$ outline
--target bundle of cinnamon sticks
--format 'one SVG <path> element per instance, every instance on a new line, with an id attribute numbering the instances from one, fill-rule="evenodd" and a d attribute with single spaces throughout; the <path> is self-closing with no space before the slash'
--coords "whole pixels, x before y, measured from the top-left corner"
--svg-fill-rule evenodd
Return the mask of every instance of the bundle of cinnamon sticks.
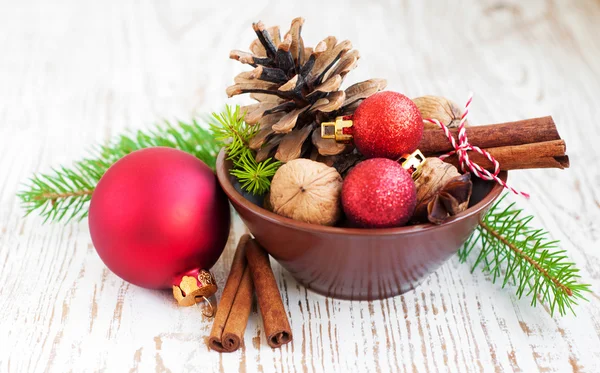
<path id="1" fill-rule="evenodd" d="M 558 168 L 563 169 L 569 167 L 569 159 L 566 153 L 566 144 L 561 138 L 551 116 L 543 117 L 490 125 L 467 127 L 466 132 L 470 144 L 481 148 L 487 151 L 499 162 L 502 171 L 520 169 L 545 168 Z M 423 138 L 418 148 L 426 156 L 438 156 L 454 149 L 443 131 L 437 129 L 425 130 Z M 493 170 L 493 164 L 484 157 L 475 152 L 470 152 L 469 157 L 476 163 L 489 170 Z M 459 166 L 456 155 L 445 159 L 446 162 Z M 451 129 L 452 136 L 458 141 L 458 129 Z"/>
<path id="2" fill-rule="evenodd" d="M 292 340 L 291 329 L 270 263 L 268 255 L 258 243 L 248 235 L 244 235 L 240 240 L 235 253 L 231 267 L 230 273 L 223 291 L 208 342 L 209 348 L 221 352 L 233 352 L 242 346 L 244 334 L 252 306 L 253 293 L 256 292 L 259 307 L 262 317 L 268 344 L 273 348 L 280 347 Z"/>

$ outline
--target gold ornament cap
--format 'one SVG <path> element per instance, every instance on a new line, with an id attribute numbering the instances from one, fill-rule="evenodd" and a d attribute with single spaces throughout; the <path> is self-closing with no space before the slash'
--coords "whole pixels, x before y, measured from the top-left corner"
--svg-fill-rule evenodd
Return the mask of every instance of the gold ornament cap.
<path id="1" fill-rule="evenodd" d="M 206 270 L 192 270 L 178 277 L 172 288 L 174 297 L 180 306 L 191 306 L 206 300 L 217 292 L 217 288 L 216 281 L 210 272 Z"/>
<path id="2" fill-rule="evenodd" d="M 423 167 L 427 160 L 425 156 L 418 149 L 412 153 L 408 154 L 404 154 L 398 161 L 402 166 L 405 169 L 410 173 L 413 180 L 416 180 L 420 176 Z"/>
<path id="3" fill-rule="evenodd" d="M 352 132 L 353 121 L 351 120 L 351 116 L 339 116 L 335 118 L 335 122 L 325 122 L 321 123 L 321 137 L 324 139 L 333 139 L 337 142 L 343 143 L 347 143 L 351 142 L 353 137 Z"/>

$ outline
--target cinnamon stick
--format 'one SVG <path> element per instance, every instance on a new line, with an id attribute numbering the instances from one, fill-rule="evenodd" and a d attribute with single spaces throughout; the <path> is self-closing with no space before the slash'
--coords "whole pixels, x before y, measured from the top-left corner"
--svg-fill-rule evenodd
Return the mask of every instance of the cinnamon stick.
<path id="1" fill-rule="evenodd" d="M 253 286 L 249 269 L 247 265 L 246 252 L 248 243 L 250 239 L 250 235 L 245 235 L 240 238 L 232 263 L 230 273 L 221 297 L 210 335 L 208 339 L 208 344 L 211 349 L 221 352 L 232 352 L 238 349 L 243 343 L 243 338 L 252 304 Z"/>
<path id="2" fill-rule="evenodd" d="M 466 129 L 470 144 L 485 149 L 529 144 L 552 141 L 561 139 L 552 117 L 546 116 L 547 117 L 536 118 L 504 123 L 480 126 L 473 126 Z M 427 156 L 441 153 L 445 153 L 453 150 L 451 145 L 443 131 L 439 129 L 425 130 L 418 148 Z M 458 129 L 451 129 L 450 131 L 454 138 L 458 140 Z"/>
<path id="3" fill-rule="evenodd" d="M 556 140 L 543 142 L 513 146 L 505 146 L 485 149 L 499 162 L 501 170 L 531 169 L 536 168 L 558 168 L 563 169 L 569 167 L 569 157 L 565 154 L 566 146 L 564 140 Z M 495 166 L 488 159 L 476 152 L 470 150 L 469 155 L 469 159 L 488 170 L 493 171 Z M 454 155 L 443 160 L 454 165 L 459 169 L 458 157 Z"/>
<path id="4" fill-rule="evenodd" d="M 255 240 L 250 240 L 247 246 L 246 255 L 254 284 L 268 344 L 273 348 L 281 347 L 282 345 L 292 341 L 292 337 L 291 330 L 287 316 L 275 278 L 270 265 L 268 254 L 258 244 Z"/>

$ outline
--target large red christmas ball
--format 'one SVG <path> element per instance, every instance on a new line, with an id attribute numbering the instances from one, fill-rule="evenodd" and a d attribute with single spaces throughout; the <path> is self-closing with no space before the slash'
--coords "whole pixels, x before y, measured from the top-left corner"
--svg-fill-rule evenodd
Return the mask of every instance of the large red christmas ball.
<path id="1" fill-rule="evenodd" d="M 135 151 L 116 162 L 102 177 L 93 194 L 89 211 L 89 227 L 93 243 L 100 257 L 109 269 L 128 282 L 146 288 L 169 288 L 173 285 L 178 285 L 183 275 L 189 273 L 197 277 L 198 269 L 208 269 L 217 261 L 227 241 L 230 224 L 230 215 L 228 201 L 213 172 L 208 166 L 194 156 L 176 149 L 157 147 Z"/>
<path id="2" fill-rule="evenodd" d="M 397 227 L 406 224 L 413 214 L 416 204 L 416 190 L 415 185 L 409 173 L 398 163 L 389 159 L 381 158 L 372 158 L 364 161 L 355 166 L 348 174 L 344 181 L 342 189 L 342 204 L 344 212 L 352 224 L 367 228 L 378 228 Z"/>
<path id="3" fill-rule="evenodd" d="M 356 110 L 353 116 L 353 139 L 356 147 L 366 158 L 386 158 L 396 160 L 405 154 L 415 152 L 422 138 L 424 127 L 422 117 L 416 105 L 407 97 L 397 92 L 385 91 L 374 94 L 363 101 Z"/>

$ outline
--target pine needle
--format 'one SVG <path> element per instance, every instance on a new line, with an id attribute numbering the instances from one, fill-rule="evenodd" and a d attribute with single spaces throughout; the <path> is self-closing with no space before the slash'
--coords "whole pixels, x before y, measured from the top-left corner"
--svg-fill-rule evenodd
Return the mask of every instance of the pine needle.
<path id="1" fill-rule="evenodd" d="M 502 286 L 515 285 L 518 299 L 524 296 L 531 297 L 531 305 L 535 307 L 538 301 L 549 305 L 551 316 L 557 311 L 561 315 L 565 315 L 568 309 L 574 314 L 573 306 L 577 305 L 578 300 L 586 300 L 585 292 L 590 292 L 590 284 L 579 284 L 580 274 L 574 263 L 570 262 L 564 251 L 558 248 L 558 241 L 548 239 L 548 232 L 533 228 L 529 225 L 533 217 L 524 215 L 522 209 L 516 208 L 514 202 L 503 209 L 500 205 L 506 196 L 505 194 L 487 213 L 473 234 L 459 251 L 459 259 L 464 263 L 476 248 L 481 249 L 472 267 L 472 272 L 478 267 L 491 274 L 493 283 L 502 280 Z"/>
<path id="2" fill-rule="evenodd" d="M 74 163 L 71 169 L 61 167 L 48 173 L 37 174 L 33 176 L 23 190 L 17 194 L 27 215 L 35 211 L 44 217 L 44 222 L 51 221 L 61 221 L 80 220 L 86 217 L 88 213 L 88 206 L 93 192 L 100 179 L 112 164 L 133 151 L 148 147 L 161 146 L 179 149 L 192 154 L 214 169 L 217 155 L 220 147 L 214 140 L 211 132 L 193 120 L 191 124 L 179 121 L 176 126 L 167 122 L 151 130 L 133 132 L 116 137 L 106 145 L 97 147 L 92 150 L 89 157 Z"/>
<path id="3" fill-rule="evenodd" d="M 252 137 L 255 136 L 259 129 L 259 125 L 250 125 L 245 122 L 244 115 L 240 114 L 240 107 L 236 106 L 234 110 L 231 106 L 227 106 L 224 112 L 218 113 L 213 113 L 211 119 L 211 129 L 215 138 L 227 150 L 227 158 L 233 162 L 233 167 L 230 173 L 237 178 L 242 188 L 243 189 L 255 195 L 262 195 L 269 191 L 271 180 L 281 163 L 270 158 L 260 162 L 255 161 L 255 152 L 249 148 L 249 142 Z"/>

